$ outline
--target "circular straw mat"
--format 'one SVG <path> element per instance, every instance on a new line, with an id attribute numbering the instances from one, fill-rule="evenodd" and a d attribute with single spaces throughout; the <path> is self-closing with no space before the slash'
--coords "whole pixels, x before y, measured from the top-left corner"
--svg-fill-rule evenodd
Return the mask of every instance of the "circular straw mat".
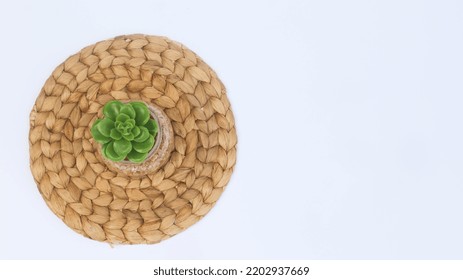
<path id="1" fill-rule="evenodd" d="M 89 238 L 100 241 L 125 244 L 156 243 L 175 235 L 198 221 L 212 208 L 222 193 L 231 176 L 236 158 L 236 135 L 234 119 L 224 87 L 214 71 L 193 52 L 184 46 L 165 37 L 142 35 L 127 35 L 99 42 L 83 49 L 59 65 L 45 83 L 37 99 L 30 116 L 30 161 L 31 169 L 39 190 L 48 207 L 73 230 Z M 154 173 L 140 177 L 132 177 L 111 171 L 96 155 L 95 143 L 91 136 L 90 127 L 101 114 L 103 105 L 113 99 L 120 100 L 140 100 L 159 106 L 170 119 L 174 133 L 174 149 L 167 163 Z"/>

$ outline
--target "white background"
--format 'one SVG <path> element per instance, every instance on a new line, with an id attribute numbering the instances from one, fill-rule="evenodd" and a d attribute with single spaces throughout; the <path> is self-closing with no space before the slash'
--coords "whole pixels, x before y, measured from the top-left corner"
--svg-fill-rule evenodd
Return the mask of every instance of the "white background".
<path id="1" fill-rule="evenodd" d="M 463 259 L 463 132 L 463 3 L 457 0 L 421 1 L 399 0 L 377 1 L 167 1 L 16 1 L 1 1 L 0 8 L 1 97 L 0 170 L 0 258 L 27 259 L 347 259 Z M 237 166 L 231 181 L 216 207 L 200 222 L 179 235 L 157 245 L 123 246 L 112 247 L 82 237 L 69 229 L 47 207 L 38 192 L 29 169 L 28 134 L 29 113 L 42 85 L 56 66 L 81 48 L 97 41 L 118 35 L 132 33 L 164 35 L 183 43 L 201 56 L 219 75 L 227 87 L 237 123 L 239 141 Z"/>

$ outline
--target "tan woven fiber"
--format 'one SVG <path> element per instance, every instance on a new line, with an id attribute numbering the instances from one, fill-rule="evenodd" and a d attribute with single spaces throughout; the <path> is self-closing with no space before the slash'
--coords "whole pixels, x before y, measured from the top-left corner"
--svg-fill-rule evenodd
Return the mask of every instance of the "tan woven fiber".
<path id="1" fill-rule="evenodd" d="M 236 134 L 233 116 L 225 89 L 215 72 L 194 53 L 184 46 L 165 37 L 141 35 L 127 35 L 96 43 L 81 50 L 56 68 L 41 90 L 30 116 L 30 161 L 31 169 L 39 190 L 50 209 L 73 230 L 94 240 L 123 244 L 157 243 L 178 233 L 195 223 L 209 212 L 222 193 L 231 176 L 236 158 Z M 167 163 L 155 173 L 136 178 L 110 171 L 105 164 L 96 157 L 94 143 L 89 130 L 93 122 L 102 115 L 102 106 L 112 99 L 123 100 L 141 100 L 161 107 L 170 119 L 174 132 L 174 149 Z"/>

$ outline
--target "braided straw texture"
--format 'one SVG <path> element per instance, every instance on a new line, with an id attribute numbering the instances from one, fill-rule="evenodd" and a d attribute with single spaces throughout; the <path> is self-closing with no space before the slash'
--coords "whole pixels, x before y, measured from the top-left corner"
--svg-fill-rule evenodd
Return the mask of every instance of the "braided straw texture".
<path id="1" fill-rule="evenodd" d="M 73 230 L 91 239 L 118 244 L 157 243 L 178 233 L 195 223 L 209 212 L 219 198 L 230 178 L 235 164 L 237 140 L 233 116 L 225 89 L 215 72 L 193 52 L 184 46 L 165 37 L 141 35 L 128 35 L 102 41 L 81 50 L 56 68 L 41 90 L 30 116 L 30 164 L 34 179 L 42 196 L 50 209 Z M 173 127 L 175 148 L 166 164 L 156 172 L 140 178 L 134 178 L 108 170 L 106 165 L 95 156 L 96 147 L 89 130 L 96 117 L 101 117 L 103 104 L 113 99 L 122 100 L 141 100 L 161 107 L 170 119 Z"/>

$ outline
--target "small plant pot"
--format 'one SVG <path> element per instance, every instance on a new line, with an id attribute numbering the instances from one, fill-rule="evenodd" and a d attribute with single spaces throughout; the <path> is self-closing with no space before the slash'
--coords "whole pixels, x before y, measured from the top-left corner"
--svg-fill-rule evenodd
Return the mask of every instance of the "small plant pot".
<path id="1" fill-rule="evenodd" d="M 102 146 L 95 141 L 93 145 L 96 145 L 97 157 L 106 164 L 109 169 L 115 172 L 124 174 L 133 177 L 140 177 L 155 173 L 160 168 L 167 162 L 170 157 L 171 153 L 174 148 L 174 138 L 173 129 L 170 120 L 163 110 L 155 105 L 144 102 L 150 111 L 151 117 L 155 119 L 158 124 L 159 129 L 155 139 L 155 143 L 144 162 L 136 163 L 126 160 L 115 162 L 110 160 L 103 156 L 102 151 Z"/>

